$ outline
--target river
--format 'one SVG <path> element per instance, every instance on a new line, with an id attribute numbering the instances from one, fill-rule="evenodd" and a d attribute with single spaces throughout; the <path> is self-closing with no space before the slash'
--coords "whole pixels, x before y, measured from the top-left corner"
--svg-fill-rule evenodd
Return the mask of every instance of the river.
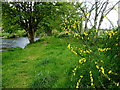
<path id="1" fill-rule="evenodd" d="M 26 45 L 29 44 L 29 41 L 27 37 L 17 37 L 19 38 L 6 39 L 2 39 L 0 42 L 0 51 L 5 51 L 9 48 L 16 47 L 25 48 Z M 39 39 L 40 38 L 35 38 L 35 41 Z"/>

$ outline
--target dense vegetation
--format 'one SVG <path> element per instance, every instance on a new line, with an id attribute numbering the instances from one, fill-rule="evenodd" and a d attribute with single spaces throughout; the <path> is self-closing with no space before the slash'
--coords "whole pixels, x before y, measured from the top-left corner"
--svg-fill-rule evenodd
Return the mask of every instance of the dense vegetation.
<path id="1" fill-rule="evenodd" d="M 5 88 L 92 88 L 97 89 L 102 88 L 100 89 L 120 88 L 120 67 L 119 63 L 120 55 L 120 28 L 106 29 L 100 29 L 101 24 L 103 20 L 106 16 L 107 15 L 106 11 L 112 10 L 114 6 L 108 10 L 107 9 L 108 1 L 107 0 L 104 4 L 95 3 L 90 9 L 86 6 L 84 6 L 84 3 L 67 3 L 67 4 L 59 2 L 55 3 L 38 3 L 34 4 L 34 9 L 43 10 L 37 14 L 43 13 L 42 19 L 41 19 L 38 24 L 35 20 L 33 23 L 37 23 L 35 31 L 39 36 L 40 33 L 40 39 L 36 42 L 32 42 L 23 49 L 16 47 L 17 48 L 12 48 L 7 51 L 2 52 L 2 70 L 3 68 L 2 87 Z M 35 19 L 37 18 L 39 19 L 41 18 L 33 15 L 29 16 L 27 10 L 21 13 L 23 17 L 16 15 L 17 11 L 14 5 L 22 5 L 26 8 L 29 8 L 25 6 L 33 5 L 30 3 L 20 3 L 18 2 L 14 3 L 12 8 L 9 3 L 4 3 L 3 8 L 7 7 L 8 12 L 4 11 L 4 15 L 3 28 L 3 32 L 7 32 L 10 36 L 13 33 L 19 33 L 26 36 L 29 32 L 27 30 L 31 32 L 30 26 L 31 20 L 28 24 L 25 29 L 24 23 L 19 22 L 21 18 L 22 18 L 22 21 L 26 20 L 30 21 L 31 17 Z M 16 16 L 14 18 L 15 22 L 14 21 L 7 26 L 11 27 L 5 27 L 9 21 L 4 19 L 9 18 L 8 13 L 11 9 L 14 11 Z M 90 20 L 92 10 L 96 12 L 94 19 L 94 23 L 92 27 L 88 29 L 88 24 Z M 46 12 L 50 6 L 51 8 L 51 12 Z M 99 18 L 100 18 L 100 22 L 96 22 L 98 18 Z M 102 6 L 98 10 L 98 5 Z M 69 12 L 62 13 L 67 10 Z M 59 14 L 55 14 L 58 10 Z M 14 28 L 19 30 L 14 31 Z M 97 15 L 101 13 L 100 17 Z M 36 11 L 31 14 L 37 13 Z M 16 21 L 18 23 L 14 25 Z M 47 16 L 47 15 L 48 13 L 51 13 Z M 15 26 L 18 25 L 19 27 Z M 45 8 L 43 9 L 40 8 Z"/>

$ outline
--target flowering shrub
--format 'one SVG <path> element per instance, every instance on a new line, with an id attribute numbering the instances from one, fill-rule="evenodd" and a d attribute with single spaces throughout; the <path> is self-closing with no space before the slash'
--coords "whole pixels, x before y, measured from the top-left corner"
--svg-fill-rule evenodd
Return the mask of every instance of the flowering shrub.
<path id="1" fill-rule="evenodd" d="M 75 87 L 76 88 L 100 88 L 104 89 L 113 88 L 120 88 L 119 83 L 120 85 L 120 72 L 118 71 L 120 67 L 119 67 L 118 63 L 113 63 L 109 62 L 112 60 L 110 58 L 112 54 L 114 54 L 113 50 L 117 50 L 114 52 L 117 52 L 117 58 L 120 53 L 120 51 L 119 53 L 120 48 L 116 48 L 119 47 L 119 43 L 115 41 L 120 41 L 119 39 L 119 35 L 116 30 L 115 32 L 111 31 L 110 32 L 110 33 L 108 33 L 108 38 L 105 39 L 103 44 L 102 44 L 98 42 L 98 45 L 90 47 L 88 44 L 90 42 L 88 38 L 89 36 L 90 35 L 86 32 L 82 33 L 86 36 L 88 36 L 87 39 L 89 41 L 85 41 L 85 38 L 78 34 L 75 34 L 74 37 L 75 38 L 79 41 L 77 42 L 82 42 L 82 48 L 78 46 L 74 45 L 68 44 L 67 48 L 74 54 L 80 56 L 80 59 L 79 59 L 77 64 L 76 65 L 73 69 L 72 71 L 73 75 L 71 81 L 72 82 L 76 82 Z M 107 45 L 104 46 L 104 43 L 107 43 Z M 115 42 L 113 45 L 112 41 Z M 111 43 L 112 45 L 109 44 Z M 108 53 L 110 54 L 107 54 Z M 109 56 L 106 56 L 107 55 Z M 116 67 L 113 67 L 114 66 Z"/>

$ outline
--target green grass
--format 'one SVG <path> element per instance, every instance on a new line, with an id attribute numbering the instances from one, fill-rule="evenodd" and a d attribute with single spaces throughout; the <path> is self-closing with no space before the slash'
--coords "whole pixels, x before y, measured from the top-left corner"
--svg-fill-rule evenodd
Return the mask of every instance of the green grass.
<path id="1" fill-rule="evenodd" d="M 100 88 L 104 89 L 115 88 L 119 88 L 120 78 L 120 74 L 119 70 L 118 59 L 113 58 L 109 58 L 115 53 L 110 52 L 112 53 L 110 55 L 106 55 L 107 52 L 104 52 L 98 51 L 98 48 L 104 48 L 104 40 L 102 39 L 98 41 L 96 37 L 95 39 L 96 41 L 92 40 L 92 42 L 86 39 L 83 40 L 79 38 L 79 39 L 74 38 L 70 36 L 60 37 L 62 38 L 56 38 L 52 36 L 49 36 L 34 43 L 30 44 L 24 49 L 17 48 L 13 48 L 8 51 L 4 51 L 2 55 L 3 59 L 2 61 L 3 65 L 2 67 L 3 71 L 2 75 L 3 75 L 2 81 L 3 85 L 3 88 L 75 88 L 77 85 L 79 79 L 81 79 L 81 81 L 78 86 L 80 87 L 78 88 Z M 87 60 L 83 62 L 85 63 L 79 63 L 79 61 L 84 58 Z M 87 51 L 85 50 L 90 50 L 90 48 L 92 52 L 88 54 L 89 53 L 84 53 Z M 91 78 L 90 71 L 92 74 L 93 82 L 91 82 Z M 73 51 L 77 52 L 77 55 L 72 52 L 72 48 L 74 50 Z M 70 44 L 70 49 L 67 48 L 68 44 Z M 82 49 L 82 53 L 80 55 L 80 50 L 78 49 Z M 113 73 L 108 73 L 111 69 Z M 111 48 L 112 51 L 115 48 Z M 91 83 L 95 84 L 93 85 L 93 87 Z M 99 66 L 99 68 L 96 67 Z M 83 76 L 83 78 L 80 77 Z M 75 72 L 75 77 L 74 75 Z"/>
<path id="2" fill-rule="evenodd" d="M 74 67 L 74 66 L 79 59 L 79 56 L 77 56 L 71 52 L 70 51 L 67 47 L 68 43 L 80 43 L 69 37 L 61 38 L 48 37 L 43 40 L 39 41 L 29 45 L 24 49 L 13 49 L 9 51 L 4 51 L 2 55 L 3 59 L 2 61 L 3 65 L 2 67 L 3 71 L 2 83 L 4 88 L 36 88 L 34 87 L 39 88 L 64 88 L 73 87 L 72 83 L 71 85 L 70 82 L 71 76 L 71 72 Z"/>

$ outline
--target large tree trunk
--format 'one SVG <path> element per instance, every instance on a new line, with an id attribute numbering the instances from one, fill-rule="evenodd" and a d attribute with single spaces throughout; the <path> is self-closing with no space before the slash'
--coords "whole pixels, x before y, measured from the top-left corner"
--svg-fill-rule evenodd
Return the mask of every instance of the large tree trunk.
<path id="1" fill-rule="evenodd" d="M 33 43 L 35 40 L 36 32 L 35 34 L 34 30 L 29 30 L 28 33 L 28 38 L 30 43 Z"/>
<path id="2" fill-rule="evenodd" d="M 48 30 L 46 31 L 48 32 L 46 32 L 48 36 L 52 35 L 52 30 L 50 29 Z"/>

